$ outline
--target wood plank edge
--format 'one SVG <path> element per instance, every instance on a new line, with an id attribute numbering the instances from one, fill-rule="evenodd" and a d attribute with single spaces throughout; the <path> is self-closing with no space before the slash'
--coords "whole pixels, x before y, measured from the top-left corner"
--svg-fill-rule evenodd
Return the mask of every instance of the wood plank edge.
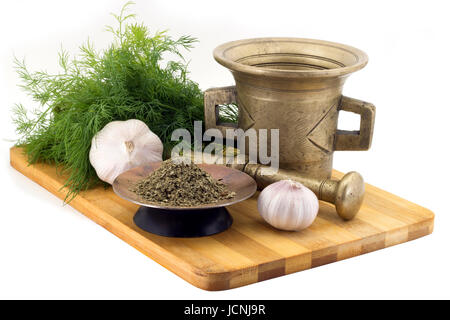
<path id="1" fill-rule="evenodd" d="M 284 273 L 283 275 L 290 274 L 318 267 L 324 265 L 344 260 L 362 255 L 368 253 L 387 248 L 391 246 L 396 245 L 421 238 L 432 233 L 434 225 L 434 214 L 432 213 L 431 217 L 415 224 L 405 226 L 389 231 L 376 234 L 368 238 L 374 240 L 371 242 L 367 242 L 367 238 L 349 241 L 343 244 L 337 245 L 324 249 L 325 254 L 315 258 L 312 258 L 312 262 L 310 267 L 303 266 L 294 271 Z M 386 236 L 396 232 L 403 232 L 407 234 L 405 240 L 390 245 L 386 245 Z M 338 249 L 344 246 L 359 247 L 358 253 L 354 252 L 354 254 L 341 256 L 338 255 Z M 278 275 L 262 279 L 258 277 L 258 280 L 231 287 L 235 288 L 257 282 L 269 280 L 281 275 Z M 300 258 L 308 253 L 304 253 L 288 258 Z M 275 270 L 268 270 L 269 273 L 275 271 Z"/>
<path id="2" fill-rule="evenodd" d="M 341 247 L 350 243 L 361 245 L 361 248 L 366 248 L 358 254 L 341 258 L 338 257 L 337 261 L 339 261 L 358 256 L 397 245 L 418 239 L 431 234 L 434 228 L 434 213 L 431 218 L 409 225 L 405 226 L 378 234 L 372 236 L 368 238 L 369 239 L 373 238 L 375 242 L 369 243 L 363 243 L 367 241 L 367 237 L 366 239 L 355 240 L 341 245 Z M 400 232 L 406 233 L 405 239 L 389 245 L 386 245 L 386 240 L 388 235 L 394 234 Z M 380 236 L 384 236 L 384 242 L 382 246 L 378 239 Z"/>

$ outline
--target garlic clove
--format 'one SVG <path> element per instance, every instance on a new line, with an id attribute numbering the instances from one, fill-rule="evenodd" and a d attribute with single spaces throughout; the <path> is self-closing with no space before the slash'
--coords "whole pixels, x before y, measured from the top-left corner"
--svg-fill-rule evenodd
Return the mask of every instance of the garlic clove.
<path id="1" fill-rule="evenodd" d="M 96 134 L 92 140 L 89 158 L 91 163 L 100 179 L 111 184 L 118 175 L 125 171 L 148 163 L 162 161 L 163 144 L 157 135 L 152 132 L 144 122 L 136 119 L 131 119 L 126 121 L 114 121 L 109 123 L 101 130 Z"/>
<path id="2" fill-rule="evenodd" d="M 275 228 L 290 231 L 301 230 L 310 226 L 316 218 L 319 208 L 319 204 L 317 196 L 309 189 L 300 183 L 289 180 L 281 180 L 266 187 L 260 194 L 258 198 L 258 210 L 263 219 Z"/>

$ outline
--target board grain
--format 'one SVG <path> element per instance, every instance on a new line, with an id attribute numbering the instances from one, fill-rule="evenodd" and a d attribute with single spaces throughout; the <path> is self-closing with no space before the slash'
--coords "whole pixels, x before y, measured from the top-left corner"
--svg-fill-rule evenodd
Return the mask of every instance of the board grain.
<path id="1" fill-rule="evenodd" d="M 325 202 L 321 202 L 318 216 L 312 226 L 300 232 L 288 232 L 276 230 L 264 222 L 258 213 L 256 204 L 257 194 L 246 201 L 227 207 L 234 220 L 232 227 L 226 231 L 212 236 L 199 238 L 168 238 L 148 233 L 138 228 L 132 220 L 138 206 L 115 195 L 111 188 L 106 189 L 99 187 L 82 193 L 73 200 L 70 205 L 132 246 L 193 285 L 206 290 L 225 290 L 277 277 L 334 262 L 405 242 L 430 234 L 433 230 L 434 214 L 429 210 L 373 186 L 367 184 L 364 203 L 356 218 L 350 221 L 343 221 L 337 215 L 333 206 Z M 65 177 L 59 175 L 55 167 L 45 164 L 28 165 L 27 161 L 20 148 L 11 148 L 10 153 L 10 160 L 12 167 L 60 198 L 65 198 L 65 189 L 61 190 Z M 342 173 L 334 171 L 333 178 L 342 178 Z"/>

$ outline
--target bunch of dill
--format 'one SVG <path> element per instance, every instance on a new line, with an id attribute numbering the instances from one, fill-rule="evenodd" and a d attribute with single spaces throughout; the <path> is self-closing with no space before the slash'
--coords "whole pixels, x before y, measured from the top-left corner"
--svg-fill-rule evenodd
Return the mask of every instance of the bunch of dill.
<path id="1" fill-rule="evenodd" d="M 153 132 L 159 136 L 167 151 L 171 146 L 170 136 L 174 129 L 183 128 L 193 131 L 193 120 L 203 120 L 203 94 L 196 83 L 188 79 L 186 67 L 180 49 L 190 49 L 196 39 L 189 36 L 183 36 L 178 39 L 173 39 L 164 31 L 150 35 L 149 30 L 143 24 L 129 23 L 129 19 L 135 18 L 133 14 L 126 15 L 127 3 L 119 15 L 114 15 L 118 23 L 118 28 L 106 27 L 113 34 L 114 42 L 108 49 L 97 52 L 89 41 L 80 47 L 81 51 L 80 55 L 72 59 L 63 50 L 59 55 L 59 63 L 62 69 L 62 73 L 54 75 L 43 72 L 30 72 L 23 61 L 15 60 L 17 71 L 23 82 L 22 88 L 40 104 L 38 108 L 30 112 L 21 104 L 15 105 L 13 122 L 20 137 L 17 144 L 23 146 L 31 164 L 39 161 L 50 162 L 56 165 L 69 175 L 65 185 L 69 190 L 65 201 L 70 200 L 81 191 L 100 182 L 89 160 L 89 152 L 93 136 L 109 122 L 116 120 L 139 119 L 146 123 Z M 182 61 L 169 61 L 162 66 L 164 53 L 176 54 Z"/>

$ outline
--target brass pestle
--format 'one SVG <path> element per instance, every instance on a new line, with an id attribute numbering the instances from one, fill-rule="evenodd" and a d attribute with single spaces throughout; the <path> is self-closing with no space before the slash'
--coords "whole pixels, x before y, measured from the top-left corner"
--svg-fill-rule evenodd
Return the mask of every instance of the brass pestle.
<path id="1" fill-rule="evenodd" d="M 256 164 L 250 163 L 246 160 L 243 164 L 239 164 L 235 158 L 218 157 L 202 154 L 200 159 L 206 159 L 210 157 L 207 163 L 223 164 L 229 167 L 245 172 L 255 180 L 260 190 L 272 183 L 282 180 L 290 180 L 299 182 L 315 193 L 319 200 L 334 204 L 338 215 L 345 220 L 350 220 L 357 214 L 363 202 L 365 191 L 365 186 L 363 178 L 358 172 L 352 171 L 344 175 L 340 180 L 326 179 L 322 179 L 307 177 L 295 170 L 289 169 L 279 169 L 275 172 L 271 167 L 260 164 Z M 192 153 L 193 158 L 196 153 Z"/>

